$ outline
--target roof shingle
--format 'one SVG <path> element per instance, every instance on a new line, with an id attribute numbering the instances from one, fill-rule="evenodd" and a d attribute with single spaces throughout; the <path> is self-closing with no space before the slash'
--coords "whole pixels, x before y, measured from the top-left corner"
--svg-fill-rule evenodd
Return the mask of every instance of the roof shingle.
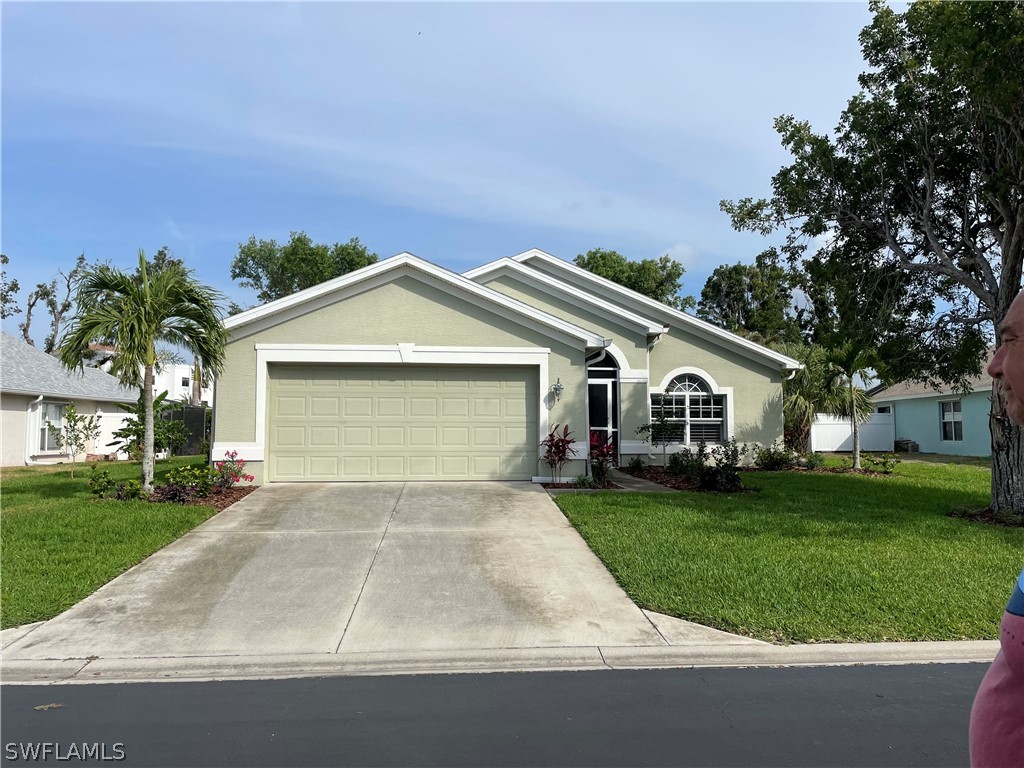
<path id="1" fill-rule="evenodd" d="M 121 386 L 116 378 L 96 368 L 86 368 L 82 371 L 67 371 L 58 359 L 6 333 L 0 333 L 0 388 L 2 392 L 66 397 L 115 402 L 136 402 L 140 393 Z"/>

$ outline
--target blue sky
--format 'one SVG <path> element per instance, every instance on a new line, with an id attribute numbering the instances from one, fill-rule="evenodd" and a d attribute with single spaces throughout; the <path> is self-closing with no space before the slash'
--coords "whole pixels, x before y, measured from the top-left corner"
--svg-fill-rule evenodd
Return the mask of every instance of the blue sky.
<path id="1" fill-rule="evenodd" d="M 240 242 L 251 236 L 286 240 L 290 230 L 305 230 L 318 242 L 359 238 L 382 258 L 404 250 L 458 271 L 536 246 L 568 260 L 593 247 L 613 248 L 635 259 L 671 254 L 685 264 L 684 291 L 697 295 L 715 265 L 752 260 L 766 243 L 755 235 L 735 233 L 718 207 L 721 198 L 766 195 L 771 175 L 787 161 L 771 125 L 774 116 L 793 113 L 825 131 L 834 126 L 863 69 L 856 34 L 870 20 L 866 3 L 494 4 L 272 4 L 198 3 L 24 4 L 5 2 L 2 7 L 2 247 L 23 290 L 72 264 L 77 254 L 129 267 L 140 247 L 149 253 L 166 244 L 207 282 L 242 303 L 253 304 L 255 294 L 232 283 L 228 268 Z M 38 319 L 33 336 L 42 337 L 45 318 Z"/>

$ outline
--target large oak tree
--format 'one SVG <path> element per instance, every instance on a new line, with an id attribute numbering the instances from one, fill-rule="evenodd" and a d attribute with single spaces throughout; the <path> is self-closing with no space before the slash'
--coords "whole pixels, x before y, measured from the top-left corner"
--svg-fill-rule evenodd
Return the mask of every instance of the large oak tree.
<path id="1" fill-rule="evenodd" d="M 920 380 L 963 380 L 955 366 L 967 358 L 976 372 L 984 360 L 984 338 L 1000 343 L 999 325 L 1021 284 L 1024 255 L 1024 3 L 914 2 L 902 14 L 874 1 L 872 23 L 861 32 L 860 41 L 869 70 L 859 77 L 860 91 L 850 99 L 832 135 L 815 133 L 808 123 L 787 115 L 776 120 L 776 128 L 793 160 L 772 178 L 773 197 L 722 202 L 737 228 L 768 233 L 781 228 L 787 233 L 785 248 L 793 259 L 848 264 L 856 274 L 873 269 L 902 276 L 907 297 L 935 301 L 926 327 L 913 328 L 909 335 L 918 354 L 894 358 L 893 371 Z M 993 462 L 991 507 L 1024 515 L 1024 429 L 1008 422 L 1002 385 L 995 383 L 989 422 Z M 878 329 L 880 343 L 899 335 L 899 327 L 883 324 Z"/>

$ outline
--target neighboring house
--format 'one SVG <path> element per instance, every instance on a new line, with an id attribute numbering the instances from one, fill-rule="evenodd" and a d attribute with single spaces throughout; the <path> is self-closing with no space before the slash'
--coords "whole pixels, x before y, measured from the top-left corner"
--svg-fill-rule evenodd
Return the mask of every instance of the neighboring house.
<path id="1" fill-rule="evenodd" d="M 597 433 L 615 441 L 622 460 L 661 452 L 637 437 L 637 428 L 651 421 L 651 407 L 668 409 L 675 439 L 669 451 L 704 440 L 713 445 L 734 437 L 740 442 L 767 444 L 783 437 L 782 382 L 800 363 L 535 249 L 509 259 L 501 259 L 460 275 L 405 253 L 226 319 L 230 340 L 215 392 L 213 456 L 235 450 L 260 482 L 311 480 L 540 480 L 549 478 L 538 444 L 554 425 L 568 425 L 579 442 L 576 457 L 562 472 L 566 479 L 587 471 L 588 435 Z"/>
<path id="2" fill-rule="evenodd" d="M 161 366 L 154 374 L 154 395 L 158 395 L 164 391 L 168 392 L 168 401 L 191 401 L 194 377 L 194 368 L 192 364 L 180 363 L 169 363 Z M 112 346 L 96 344 L 90 344 L 89 351 L 93 364 L 109 373 L 116 348 Z M 200 388 L 200 404 L 212 405 L 213 400 L 213 385 Z"/>
<path id="3" fill-rule="evenodd" d="M 100 416 L 101 435 L 86 452 L 108 454 L 114 451 L 106 445 L 113 440 L 112 433 L 120 427 L 126 414 L 117 407 L 119 403 L 131 404 L 137 401 L 138 393 L 121 387 L 117 379 L 96 368 L 86 368 L 80 372 L 68 372 L 58 359 L 6 333 L 2 333 L 0 347 L 0 458 L 3 466 L 56 462 L 67 458 L 60 452 L 47 428 L 47 421 L 60 425 L 66 404 L 73 402 L 79 413 Z"/>
<path id="4" fill-rule="evenodd" d="M 991 438 L 989 426 L 989 415 L 991 406 L 992 380 L 986 372 L 969 380 L 967 394 L 947 388 L 938 391 L 923 384 L 904 383 L 869 393 L 879 412 L 887 408 L 892 415 L 896 440 L 916 441 L 921 452 L 983 457 L 991 455 Z"/>

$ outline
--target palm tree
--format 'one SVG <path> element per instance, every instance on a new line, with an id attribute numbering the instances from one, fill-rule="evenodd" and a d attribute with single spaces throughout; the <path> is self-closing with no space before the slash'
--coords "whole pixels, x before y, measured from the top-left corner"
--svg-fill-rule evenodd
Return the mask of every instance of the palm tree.
<path id="1" fill-rule="evenodd" d="M 864 390 L 855 384 L 855 377 L 863 377 L 878 365 L 877 356 L 873 349 L 853 342 L 848 342 L 838 347 L 825 351 L 824 359 L 828 388 L 842 387 L 845 392 L 841 407 L 831 412 L 850 418 L 853 435 L 853 469 L 860 470 L 860 425 L 871 413 L 872 403 Z"/>
<path id="2" fill-rule="evenodd" d="M 812 425 L 817 413 L 835 413 L 842 408 L 844 392 L 829 381 L 825 359 L 825 351 L 820 345 L 807 345 L 800 343 L 780 343 L 772 346 L 778 351 L 801 362 L 804 367 L 793 373 L 792 377 L 783 381 L 783 408 L 787 441 L 791 441 L 791 447 L 800 453 L 808 453 Z"/>
<path id="3" fill-rule="evenodd" d="M 205 378 L 215 375 L 223 366 L 227 333 L 221 321 L 220 293 L 195 281 L 191 271 L 177 263 L 150 275 L 144 252 L 139 250 L 139 268 L 132 275 L 103 264 L 90 269 L 80 280 L 77 295 L 79 312 L 59 347 L 60 361 L 69 369 L 81 367 L 84 353 L 90 342 L 103 341 L 117 346 L 110 371 L 127 387 L 140 387 L 144 406 L 144 433 L 141 483 L 146 492 L 152 492 L 154 471 L 154 431 L 153 392 L 154 370 L 158 363 L 157 341 L 188 349 L 200 362 Z"/>

